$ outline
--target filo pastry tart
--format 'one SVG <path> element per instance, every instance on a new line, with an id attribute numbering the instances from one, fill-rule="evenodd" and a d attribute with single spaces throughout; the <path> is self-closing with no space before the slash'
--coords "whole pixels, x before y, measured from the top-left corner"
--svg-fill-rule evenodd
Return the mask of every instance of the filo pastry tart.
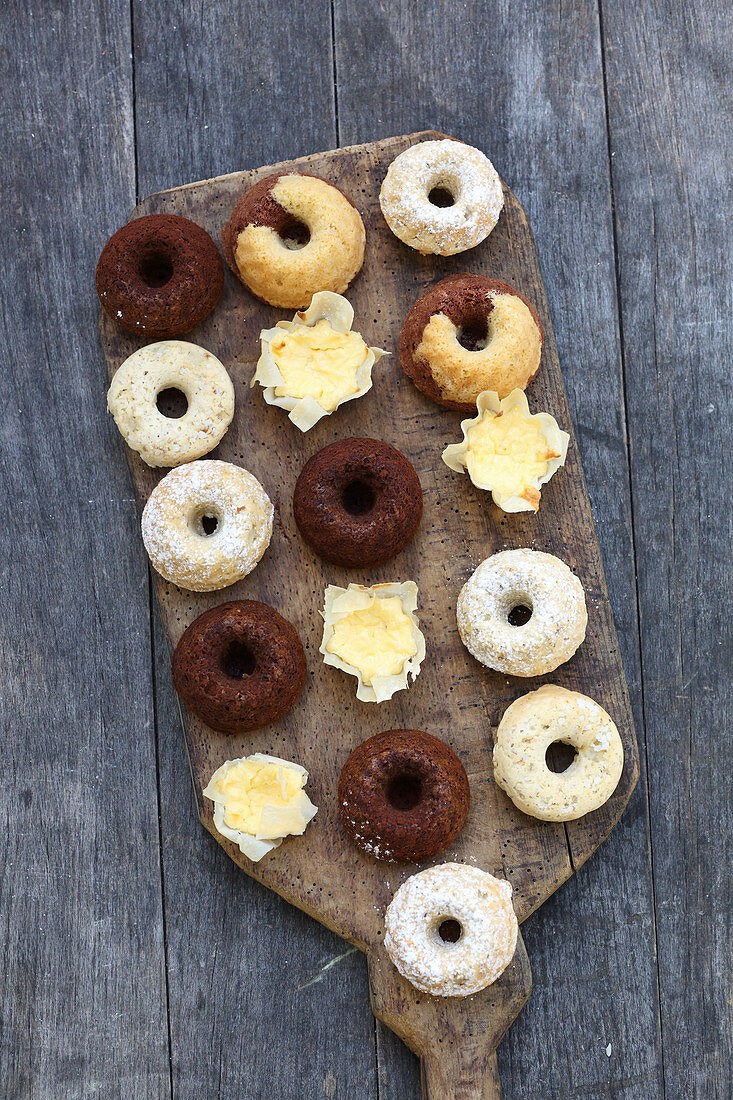
<path id="1" fill-rule="evenodd" d="M 413 581 L 384 583 L 368 587 L 352 583 L 345 589 L 330 584 L 325 590 L 324 631 L 320 651 L 326 663 L 357 678 L 357 699 L 366 702 L 382 702 L 408 687 L 408 679 L 416 679 L 425 656 L 425 641 L 416 616 L 418 589 Z"/>
<path id="2" fill-rule="evenodd" d="M 546 411 L 531 415 L 525 393 L 517 388 L 500 401 L 497 392 L 485 391 L 478 396 L 476 416 L 462 421 L 463 440 L 445 448 L 441 457 L 448 467 L 458 472 L 467 472 L 474 485 L 491 493 L 496 505 L 506 512 L 539 511 L 540 489 L 565 462 L 570 435 L 561 429 L 554 418 Z"/>
<path id="3" fill-rule="evenodd" d="M 280 321 L 272 328 L 260 332 L 261 353 L 251 385 L 260 384 L 266 403 L 286 409 L 290 420 L 305 433 L 322 418 L 334 412 L 344 403 L 362 396 L 372 388 L 372 368 L 386 352 L 378 348 L 368 346 L 360 334 L 352 330 L 354 311 L 347 298 L 329 291 L 315 293 L 308 309 L 296 313 L 292 321 Z"/>

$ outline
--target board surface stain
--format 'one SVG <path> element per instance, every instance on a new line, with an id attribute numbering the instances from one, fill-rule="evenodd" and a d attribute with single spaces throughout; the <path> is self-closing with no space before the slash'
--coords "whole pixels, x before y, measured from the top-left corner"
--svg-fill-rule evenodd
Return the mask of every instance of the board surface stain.
<path id="1" fill-rule="evenodd" d="M 400 978 L 381 946 L 384 910 L 397 887 L 416 868 L 375 862 L 352 846 L 340 824 L 336 804 L 337 774 L 351 749 L 367 737 L 386 728 L 421 728 L 449 742 L 462 758 L 471 782 L 472 804 L 467 824 L 455 844 L 431 862 L 466 861 L 511 880 L 520 921 L 537 908 L 596 848 L 617 822 L 638 777 L 638 756 L 628 695 L 587 494 L 574 438 L 564 467 L 543 490 L 539 514 L 504 515 L 466 478 L 447 470 L 440 457 L 443 446 L 460 438 L 460 416 L 431 403 L 403 376 L 396 353 L 401 325 L 408 308 L 427 285 L 450 273 L 467 270 L 510 281 L 537 306 L 545 331 L 542 366 L 527 392 L 531 411 L 550 411 L 563 429 L 573 432 L 531 229 L 516 198 L 505 188 L 505 208 L 495 230 L 483 244 L 457 258 L 422 257 L 391 236 L 378 207 L 379 186 L 389 163 L 404 147 L 437 134 L 427 132 L 309 156 L 273 168 L 309 170 L 341 186 L 360 209 L 368 232 L 364 268 L 346 294 L 355 309 L 354 326 L 368 342 L 391 352 L 374 368 L 374 388 L 303 435 L 249 383 L 259 355 L 259 330 L 293 314 L 258 303 L 228 271 L 222 298 L 212 315 L 187 337 L 219 356 L 231 374 L 237 395 L 234 422 L 213 456 L 241 464 L 259 478 L 276 506 L 272 544 L 254 573 L 236 586 L 208 595 L 186 593 L 156 577 L 158 599 L 171 646 L 197 614 L 230 598 L 251 598 L 269 602 L 297 626 L 308 657 L 308 676 L 302 697 L 280 722 L 242 738 L 217 734 L 180 708 L 201 820 L 243 870 L 367 952 L 374 1012 L 423 1058 L 424 1090 L 432 1098 L 498 1096 L 494 1048 L 530 993 L 529 966 L 521 943 L 512 966 L 488 991 L 463 1001 L 426 998 Z M 624 773 L 614 796 L 598 812 L 566 825 L 536 822 L 519 813 L 492 781 L 491 754 L 494 730 L 508 703 L 543 682 L 558 683 L 591 696 L 609 711 L 620 731 L 625 751 Z M 373 436 L 398 446 L 418 470 L 425 499 L 425 514 L 415 539 L 398 558 L 372 571 L 343 570 L 316 559 L 299 537 L 292 515 L 292 489 L 302 466 L 321 446 L 351 436 Z M 578 574 L 585 588 L 589 614 L 587 639 L 571 661 L 546 678 L 512 680 L 479 666 L 461 645 L 455 621 L 455 603 L 460 587 L 481 560 L 499 550 L 525 546 L 557 554 Z M 323 665 L 319 653 L 325 585 L 415 579 L 419 590 L 418 616 L 427 641 L 427 655 L 417 682 L 382 705 L 358 703 L 353 679 Z M 200 792 L 222 761 L 258 750 L 301 762 L 310 772 L 308 792 L 320 811 L 303 838 L 291 840 L 255 866 L 213 829 L 210 804 Z M 216 241 L 239 195 L 274 166 L 187 185 L 146 199 L 135 213 L 177 213 L 204 225 Z M 142 345 L 101 315 L 101 338 L 110 377 L 127 355 Z M 161 476 L 128 451 L 137 496 L 141 506 Z"/>

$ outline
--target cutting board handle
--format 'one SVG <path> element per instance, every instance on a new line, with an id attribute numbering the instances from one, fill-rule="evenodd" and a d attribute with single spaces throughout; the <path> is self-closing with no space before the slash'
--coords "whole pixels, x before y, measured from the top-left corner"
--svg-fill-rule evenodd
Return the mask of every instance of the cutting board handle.
<path id="1" fill-rule="evenodd" d="M 375 1015 L 401 1038 L 420 1057 L 423 1100 L 501 1100 L 502 1095 L 495 1052 L 500 1039 L 527 999 L 531 988 L 531 973 L 523 942 L 520 935 L 514 960 L 499 980 L 484 993 L 464 998 L 430 997 L 418 991 L 400 976 L 383 948 L 367 952 L 372 1006 Z"/>
<path id="2" fill-rule="evenodd" d="M 447 1050 L 434 1048 L 421 1058 L 421 1079 L 423 1100 L 501 1100 L 502 1094 L 495 1051 L 480 1059 L 464 1060 L 465 1052 L 456 1044 Z"/>

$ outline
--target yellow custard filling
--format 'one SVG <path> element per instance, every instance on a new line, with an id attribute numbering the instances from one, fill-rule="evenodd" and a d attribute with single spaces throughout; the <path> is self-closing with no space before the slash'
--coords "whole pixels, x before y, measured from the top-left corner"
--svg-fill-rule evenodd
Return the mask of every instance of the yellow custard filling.
<path id="1" fill-rule="evenodd" d="M 326 646 L 326 650 L 358 670 L 365 683 L 370 683 L 374 677 L 391 676 L 401 672 L 406 661 L 418 652 L 411 619 L 404 610 L 401 599 L 397 597 L 375 598 L 373 605 L 365 609 L 353 611 L 338 619 L 334 624 L 332 636 Z"/>
<path id="2" fill-rule="evenodd" d="M 217 771 L 204 793 L 222 805 L 224 823 L 229 829 L 263 839 L 273 839 L 302 834 L 312 816 L 309 812 L 313 807 L 303 789 L 308 774 L 300 767 L 259 754 L 235 761 Z"/>
<path id="3" fill-rule="evenodd" d="M 519 496 L 536 505 L 541 496 L 533 483 L 546 473 L 549 460 L 560 455 L 548 446 L 541 424 L 534 418 L 528 419 L 516 405 L 508 411 L 486 416 L 469 428 L 466 434 L 467 450 L 467 467 L 473 480 L 478 481 L 505 496 Z"/>
<path id="4" fill-rule="evenodd" d="M 302 325 L 277 335 L 270 342 L 270 352 L 283 379 L 283 384 L 275 388 L 275 396 L 297 398 L 312 397 L 325 411 L 332 412 L 343 399 L 358 392 L 357 371 L 364 362 L 369 350 L 360 334 L 352 331 L 345 333 L 336 331 L 327 319 L 321 319 L 311 326 Z"/>

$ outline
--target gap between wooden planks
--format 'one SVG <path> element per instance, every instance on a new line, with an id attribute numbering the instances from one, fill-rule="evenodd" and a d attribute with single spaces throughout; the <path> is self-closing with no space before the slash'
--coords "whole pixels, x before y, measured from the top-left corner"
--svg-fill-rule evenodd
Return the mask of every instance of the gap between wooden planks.
<path id="1" fill-rule="evenodd" d="M 529 994 L 529 967 L 521 945 L 512 968 L 487 991 L 466 1001 L 427 999 L 400 978 L 381 947 L 383 912 L 397 886 L 414 869 L 378 863 L 355 850 L 340 827 L 335 798 L 338 773 L 350 749 L 369 735 L 389 727 L 422 728 L 446 739 L 463 759 L 472 787 L 472 808 L 463 834 L 438 860 L 462 859 L 510 879 L 520 920 L 527 918 L 596 848 L 617 822 L 638 777 L 638 753 L 626 686 L 586 489 L 574 439 L 564 469 L 544 488 L 539 515 L 505 515 L 467 480 L 449 471 L 439 459 L 444 444 L 460 437 L 460 417 L 429 402 L 402 375 L 397 356 L 398 335 L 406 310 L 426 285 L 454 271 L 468 270 L 508 280 L 535 302 L 546 332 L 542 366 L 528 393 L 531 409 L 551 411 L 564 429 L 572 429 L 533 237 L 522 208 L 508 188 L 499 224 L 485 243 L 458 258 L 422 257 L 392 237 L 379 211 L 378 192 L 387 165 L 405 146 L 437 134 L 427 132 L 314 155 L 276 166 L 312 171 L 342 186 L 362 212 L 368 232 L 365 267 L 347 294 L 355 309 L 355 325 L 368 341 L 392 352 L 376 367 L 373 391 L 301 435 L 280 410 L 269 406 L 248 386 L 259 352 L 258 332 L 289 313 L 256 302 L 229 272 L 218 309 L 189 337 L 218 355 L 233 375 L 237 403 L 234 421 L 215 456 L 245 465 L 261 480 L 277 507 L 273 544 L 252 576 L 224 592 L 201 595 L 184 592 L 156 577 L 156 589 L 171 646 L 198 613 L 227 599 L 246 597 L 270 602 L 297 625 L 306 649 L 310 671 L 302 698 L 281 722 L 243 738 L 215 734 L 187 712 L 181 712 L 200 819 L 242 869 L 367 952 L 375 1013 L 421 1055 L 438 1097 L 442 1067 L 464 1083 L 466 1098 L 484 1094 L 472 1090 L 499 1039 Z M 520 814 L 493 782 L 490 757 L 493 730 L 509 702 L 543 682 L 555 682 L 592 696 L 610 712 L 620 730 L 626 755 L 623 777 L 612 799 L 596 813 L 566 825 L 536 822 Z M 292 488 L 304 461 L 328 442 L 354 434 L 391 441 L 411 459 L 421 477 L 426 511 L 416 538 L 397 559 L 369 572 L 342 570 L 317 560 L 300 540 L 291 515 Z M 582 578 L 588 602 L 589 626 L 587 640 L 570 662 L 542 680 L 510 680 L 477 664 L 461 645 L 455 622 L 455 601 L 460 586 L 482 558 L 501 549 L 522 545 L 558 554 Z M 428 643 L 428 656 L 416 684 L 380 706 L 358 703 L 351 678 L 323 666 L 318 651 L 325 584 L 393 580 L 416 579 L 420 592 L 419 617 Z M 290 842 L 255 866 L 213 830 L 210 807 L 200 792 L 222 760 L 254 751 L 271 752 L 303 763 L 310 772 L 309 791 L 320 812 L 303 839 Z M 149 197 L 135 211 L 179 213 L 205 227 L 216 240 L 239 194 L 272 167 L 190 184 Z M 110 375 L 140 343 L 101 315 L 101 340 Z M 127 452 L 140 506 L 161 475 Z"/>

